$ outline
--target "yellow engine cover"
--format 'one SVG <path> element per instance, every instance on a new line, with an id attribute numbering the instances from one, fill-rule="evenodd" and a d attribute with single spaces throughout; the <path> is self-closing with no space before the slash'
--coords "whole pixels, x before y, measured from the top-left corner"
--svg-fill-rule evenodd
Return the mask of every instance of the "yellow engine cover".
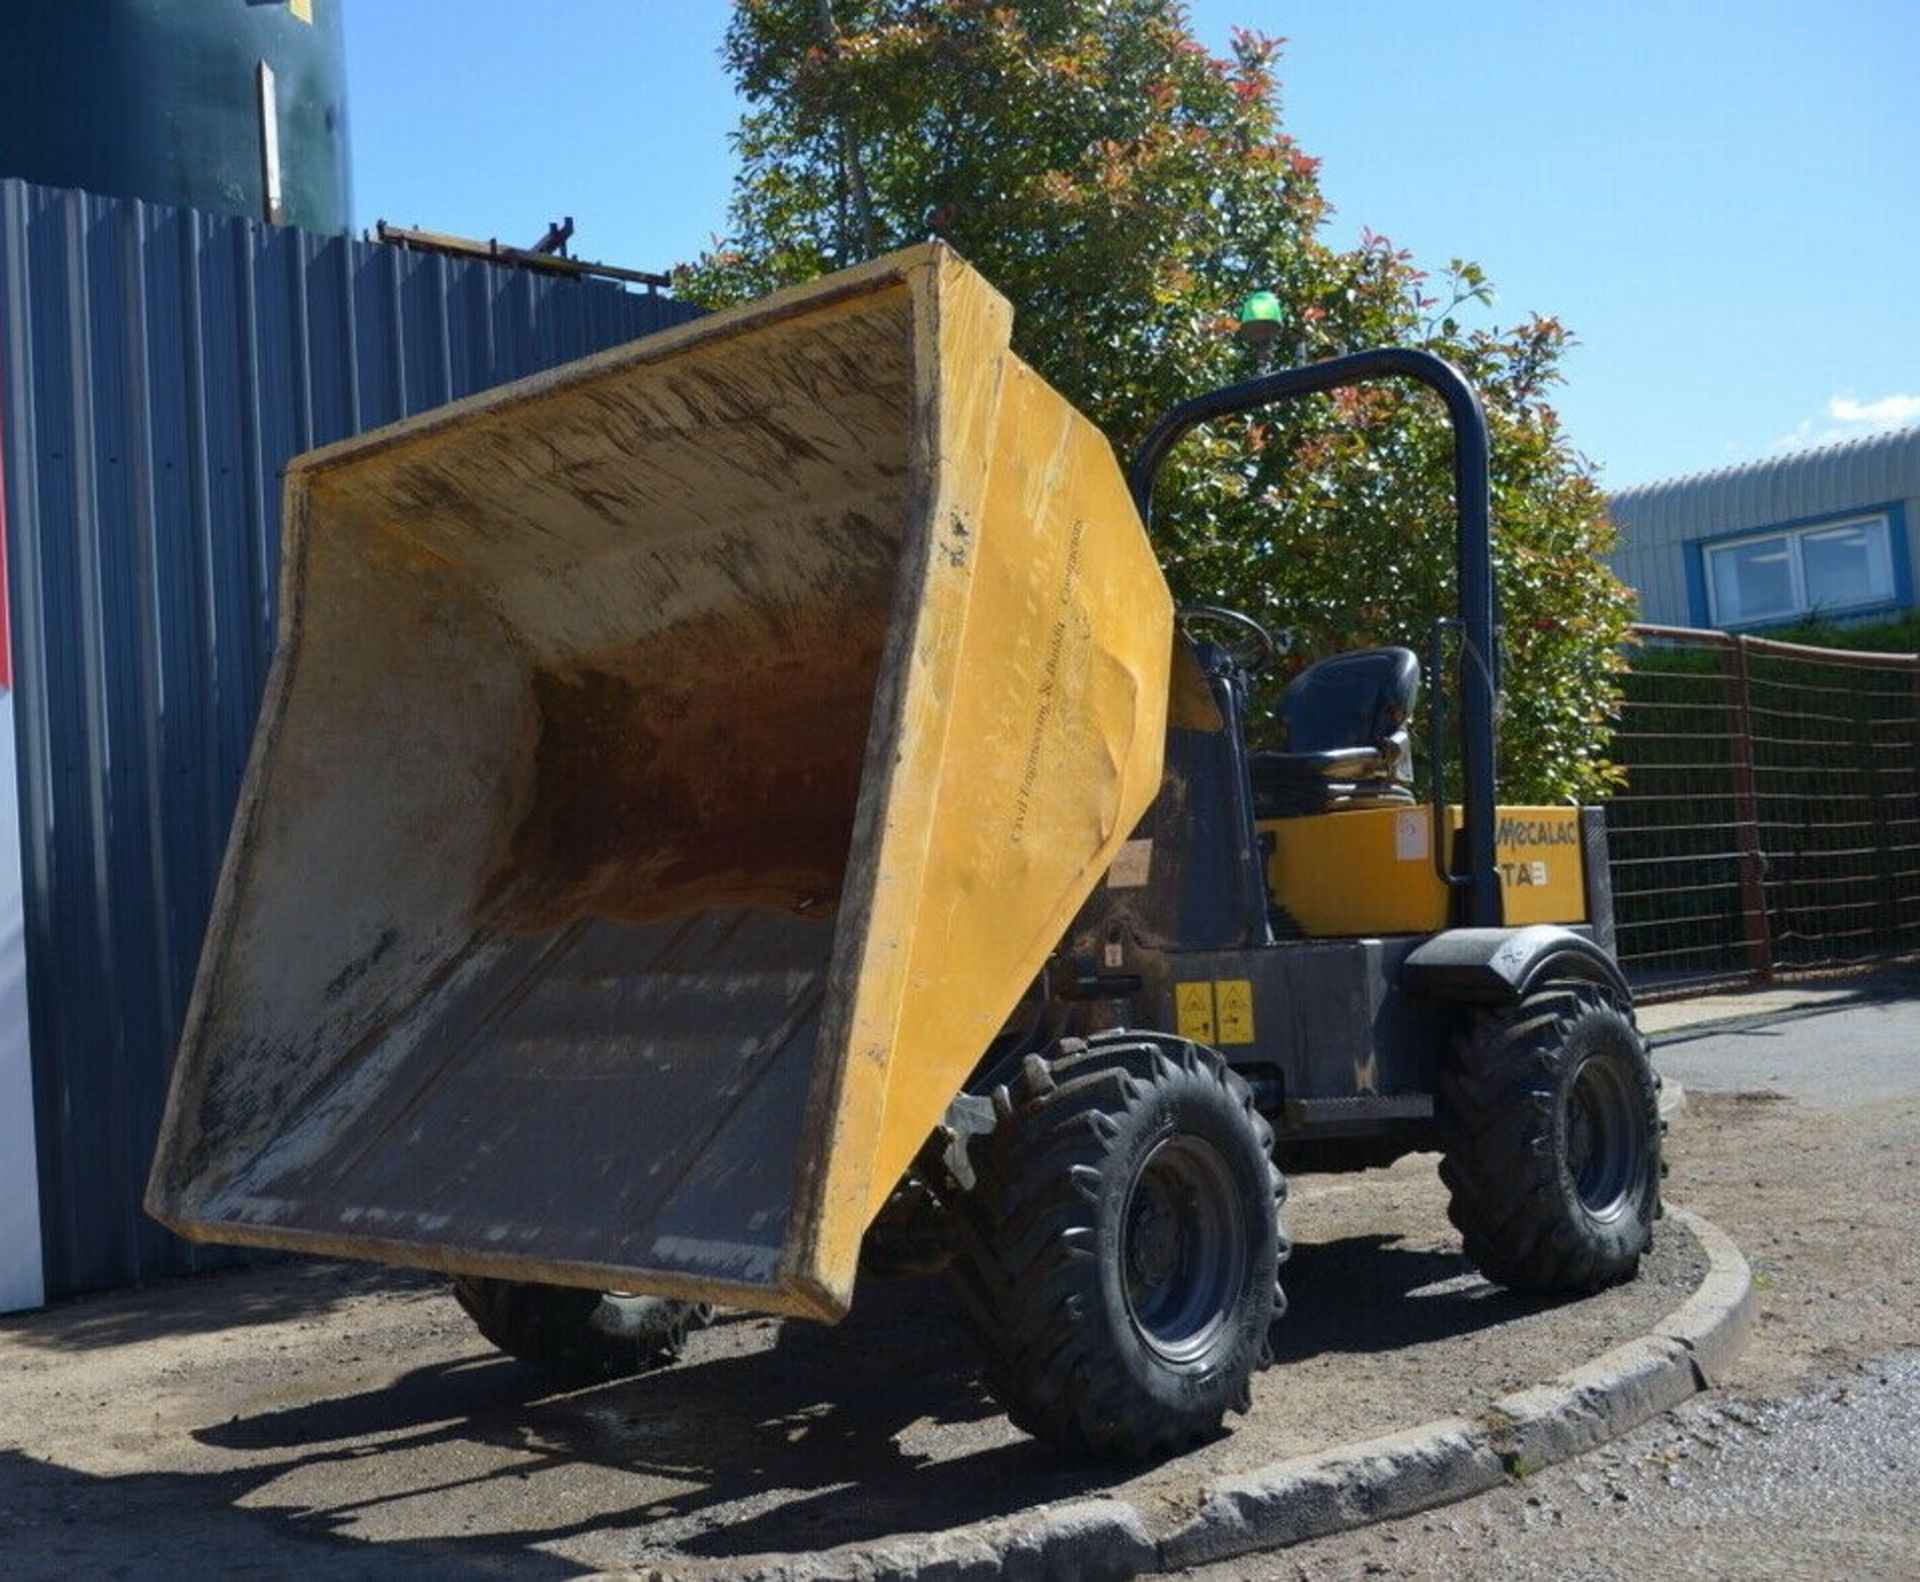
<path id="1" fill-rule="evenodd" d="M 1436 874 L 1432 856 L 1431 809 L 1423 806 L 1371 808 L 1260 822 L 1259 831 L 1273 841 L 1267 869 L 1274 900 L 1312 937 L 1430 933 L 1448 924 L 1448 892 Z M 1579 809 L 1567 806 L 1501 807 L 1497 810 L 1496 850 L 1508 925 L 1586 922 L 1585 883 Z M 1450 831 L 1459 831 L 1462 811 L 1458 805 L 1448 808 Z"/>

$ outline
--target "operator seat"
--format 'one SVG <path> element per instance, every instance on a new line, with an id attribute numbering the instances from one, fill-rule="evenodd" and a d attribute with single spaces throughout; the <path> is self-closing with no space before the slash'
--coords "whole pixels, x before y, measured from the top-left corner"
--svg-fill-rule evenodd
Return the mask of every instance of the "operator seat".
<path id="1" fill-rule="evenodd" d="M 1251 754 L 1251 771 L 1256 818 L 1290 817 L 1349 808 L 1412 804 L 1410 720 L 1420 681 L 1416 654 L 1404 647 L 1381 647 L 1338 654 L 1312 664 L 1289 683 L 1280 706 L 1287 730 L 1287 750 Z"/>

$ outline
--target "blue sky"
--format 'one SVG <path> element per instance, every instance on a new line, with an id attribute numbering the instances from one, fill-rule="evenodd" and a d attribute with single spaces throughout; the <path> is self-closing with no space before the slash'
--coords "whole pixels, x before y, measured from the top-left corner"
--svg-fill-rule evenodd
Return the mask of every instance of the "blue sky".
<path id="1" fill-rule="evenodd" d="M 1497 318 L 1554 313 L 1579 336 L 1558 402 L 1572 437 L 1614 488 L 1920 419 L 1920 5 L 1913 0 L 1673 0 L 1574 6 L 1499 0 L 1447 6 L 1410 0 L 1197 0 L 1194 25 L 1218 47 L 1236 22 L 1286 36 L 1282 99 L 1288 129 L 1322 163 L 1336 243 L 1373 228 L 1435 267 L 1458 255 L 1482 264 L 1498 288 Z M 388 220 L 529 244 L 552 218 L 573 214 L 578 254 L 653 270 L 693 256 L 723 229 L 734 165 L 727 139 L 739 112 L 716 52 L 730 7 L 721 0 L 577 0 L 536 8 L 517 0 L 349 0 L 346 11 L 358 226 Z"/>

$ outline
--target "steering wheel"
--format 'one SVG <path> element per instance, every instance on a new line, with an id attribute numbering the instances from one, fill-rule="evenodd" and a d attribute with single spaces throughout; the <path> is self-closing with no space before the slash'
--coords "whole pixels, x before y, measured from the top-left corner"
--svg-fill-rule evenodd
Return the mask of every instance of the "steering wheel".
<path id="1" fill-rule="evenodd" d="M 1292 647 L 1292 633 L 1288 632 L 1279 637 L 1248 615 L 1225 607 L 1195 606 L 1178 610 L 1176 619 L 1183 634 L 1193 641 L 1205 640 L 1213 642 L 1233 664 L 1250 676 L 1257 674 Z"/>

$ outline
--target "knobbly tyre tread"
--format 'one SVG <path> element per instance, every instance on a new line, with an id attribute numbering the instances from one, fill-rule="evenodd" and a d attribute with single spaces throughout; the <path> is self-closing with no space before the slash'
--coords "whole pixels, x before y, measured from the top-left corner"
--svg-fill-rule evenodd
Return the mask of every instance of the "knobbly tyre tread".
<path id="1" fill-rule="evenodd" d="M 688 1332 L 711 1322 L 711 1306 L 657 1297 L 597 1292 L 578 1288 L 459 1275 L 453 1282 L 454 1296 L 484 1337 L 500 1350 L 566 1384 L 575 1386 L 627 1378 L 663 1367 L 677 1358 Z"/>
<path id="2" fill-rule="evenodd" d="M 1445 1144 L 1440 1174 L 1450 1193 L 1449 1216 L 1463 1238 L 1465 1254 L 1489 1280 L 1520 1292 L 1581 1295 L 1632 1277 L 1651 1242 L 1661 1180 L 1658 1080 L 1630 1010 L 1606 987 L 1584 982 L 1557 982 L 1535 991 L 1513 1005 L 1481 1013 L 1456 1043 L 1456 1059 L 1440 1074 L 1438 1116 Z M 1627 1063 L 1639 1117 L 1639 1161 L 1628 1210 L 1613 1220 L 1598 1219 L 1581 1200 L 1564 1162 L 1564 1090 L 1589 1040 L 1613 1043 L 1614 1057 Z"/>
<path id="3" fill-rule="evenodd" d="M 1018 1428 L 1064 1449 L 1100 1456 L 1142 1459 L 1175 1453 L 1217 1430 L 1228 1408 L 1243 1413 L 1251 1406 L 1251 1374 L 1272 1361 L 1267 1328 L 1285 1310 L 1276 1272 L 1289 1249 L 1278 1222 L 1286 1184 L 1272 1162 L 1272 1129 L 1253 1107 L 1251 1091 L 1217 1054 L 1183 1041 L 1119 1035 L 1104 1041 L 1063 1040 L 1053 1060 L 1030 1055 L 1015 1081 L 994 1094 L 1000 1124 L 975 1148 L 976 1188 L 953 1203 L 961 1251 L 950 1270 L 961 1306 L 982 1348 L 988 1388 Z M 1224 1355 L 1207 1354 L 1206 1385 L 1178 1402 L 1155 1398 L 1138 1373 L 1143 1363 L 1171 1393 L 1178 1370 L 1142 1347 L 1130 1330 L 1116 1268 L 1104 1282 L 1099 1250 L 1106 1169 L 1133 1138 L 1137 1159 L 1166 1126 L 1153 1118 L 1155 1104 L 1215 1106 L 1220 1125 L 1244 1125 L 1248 1149 L 1257 1151 L 1271 1242 L 1253 1247 L 1235 1320 L 1223 1333 Z"/>

